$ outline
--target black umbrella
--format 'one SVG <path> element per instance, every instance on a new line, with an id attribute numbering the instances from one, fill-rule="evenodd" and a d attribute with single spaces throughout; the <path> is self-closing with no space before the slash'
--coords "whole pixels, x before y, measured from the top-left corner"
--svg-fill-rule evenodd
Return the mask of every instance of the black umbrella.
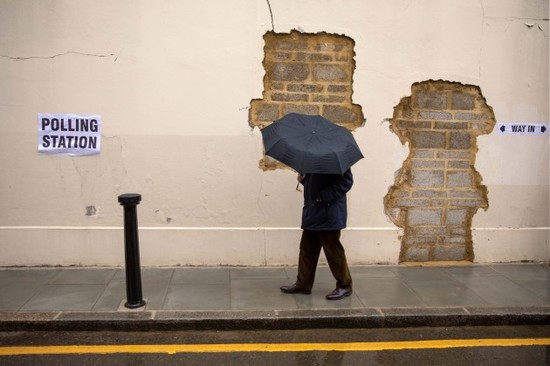
<path id="1" fill-rule="evenodd" d="M 345 128 L 335 124 L 321 116 L 306 115 L 290 113 L 261 130 L 266 154 L 292 168 L 301 174 L 313 173 L 324 174 L 342 174 L 363 157 L 359 148 L 350 131 Z"/>

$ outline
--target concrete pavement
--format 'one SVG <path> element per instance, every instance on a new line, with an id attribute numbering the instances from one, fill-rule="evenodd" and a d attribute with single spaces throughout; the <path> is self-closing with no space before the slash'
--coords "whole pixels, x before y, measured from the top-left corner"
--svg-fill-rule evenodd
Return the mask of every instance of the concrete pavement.
<path id="1" fill-rule="evenodd" d="M 96 329 L 158 330 L 165 329 L 263 329 L 342 327 L 385 327 L 540 324 L 550 324 L 550 269 L 547 264 L 522 263 L 518 264 L 479 264 L 456 266 L 430 266 L 376 265 L 354 266 L 350 268 L 354 280 L 352 296 L 336 301 L 327 301 L 324 296 L 333 290 L 335 283 L 327 267 L 319 267 L 315 284 L 311 295 L 290 295 L 281 293 L 278 286 L 294 283 L 296 274 L 296 267 L 166 267 L 142 268 L 143 295 L 147 306 L 132 310 L 126 308 L 125 270 L 117 267 L 92 267 L 0 268 L 0 330 L 37 329 L 89 330 Z"/>

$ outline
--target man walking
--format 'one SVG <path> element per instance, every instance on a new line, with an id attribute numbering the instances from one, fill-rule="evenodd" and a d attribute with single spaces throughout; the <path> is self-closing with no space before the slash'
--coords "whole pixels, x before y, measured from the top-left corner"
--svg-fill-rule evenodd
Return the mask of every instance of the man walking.
<path id="1" fill-rule="evenodd" d="M 340 241 L 341 230 L 346 227 L 347 215 L 347 205 L 346 194 L 351 188 L 353 184 L 353 178 L 350 168 L 343 174 L 314 174 L 298 175 L 298 180 L 304 187 L 304 203 L 301 228 L 303 229 L 300 245 L 297 280 L 293 285 L 281 286 L 281 292 L 292 294 L 310 294 L 314 282 L 316 269 L 321 249 L 323 249 L 331 271 L 336 281 L 336 288 L 325 297 L 329 300 L 339 300 L 352 294 L 352 280 L 346 258 L 345 251 Z"/>

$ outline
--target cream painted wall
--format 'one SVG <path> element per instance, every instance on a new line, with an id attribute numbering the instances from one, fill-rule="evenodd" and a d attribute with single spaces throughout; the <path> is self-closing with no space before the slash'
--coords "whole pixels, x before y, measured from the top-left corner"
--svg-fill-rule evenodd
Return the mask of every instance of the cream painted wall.
<path id="1" fill-rule="evenodd" d="M 62 1 L 0 0 L 0 166 L 3 172 L 0 182 L 0 265 L 103 265 L 123 263 L 122 209 L 117 203 L 119 193 L 139 192 L 144 196 L 138 210 L 143 265 L 194 264 L 276 265 L 296 263 L 302 195 L 295 191 L 295 175 L 289 171 L 262 172 L 257 166 L 262 154 L 261 133 L 248 127 L 248 106 L 252 98 L 261 98 L 263 86 L 263 36 L 268 30 L 340 33 L 355 39 L 354 102 L 362 106 L 367 122 L 354 134 L 366 157 L 354 167 L 355 185 L 349 196 L 349 220 L 343 238 L 351 263 L 397 263 L 399 251 L 399 230 L 385 217 L 382 200 L 408 152 L 390 131 L 388 121 L 401 97 L 409 95 L 411 83 L 434 78 L 479 85 L 498 122 L 549 123 L 549 0 L 348 0 L 253 1 L 247 0 L 195 2 L 155 1 Z M 477 262 L 549 260 L 549 136 L 504 136 L 495 132 L 478 138 L 479 149 L 476 166 L 489 190 L 489 209 L 474 216 L 474 248 Z M 37 153 L 37 116 L 40 112 L 102 115 L 102 154 L 90 157 L 47 156 Z M 96 206 L 97 213 L 86 216 L 86 206 Z"/>

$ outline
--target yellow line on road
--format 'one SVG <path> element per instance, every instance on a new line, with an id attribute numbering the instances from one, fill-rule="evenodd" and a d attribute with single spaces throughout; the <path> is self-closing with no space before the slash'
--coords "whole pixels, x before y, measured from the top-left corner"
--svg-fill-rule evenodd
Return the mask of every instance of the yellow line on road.
<path id="1" fill-rule="evenodd" d="M 20 347 L 0 347 L 0 356 L 70 354 L 92 354 L 141 353 L 172 354 L 179 353 L 217 353 L 240 352 L 299 352 L 322 351 L 360 352 L 415 349 L 436 349 L 474 347 L 507 347 L 530 346 L 550 346 L 550 338 L 530 338 L 528 339 L 468 339 L 378 342 L 325 343 L 269 343 L 247 344 L 179 344 L 144 345 L 84 345 Z"/>

